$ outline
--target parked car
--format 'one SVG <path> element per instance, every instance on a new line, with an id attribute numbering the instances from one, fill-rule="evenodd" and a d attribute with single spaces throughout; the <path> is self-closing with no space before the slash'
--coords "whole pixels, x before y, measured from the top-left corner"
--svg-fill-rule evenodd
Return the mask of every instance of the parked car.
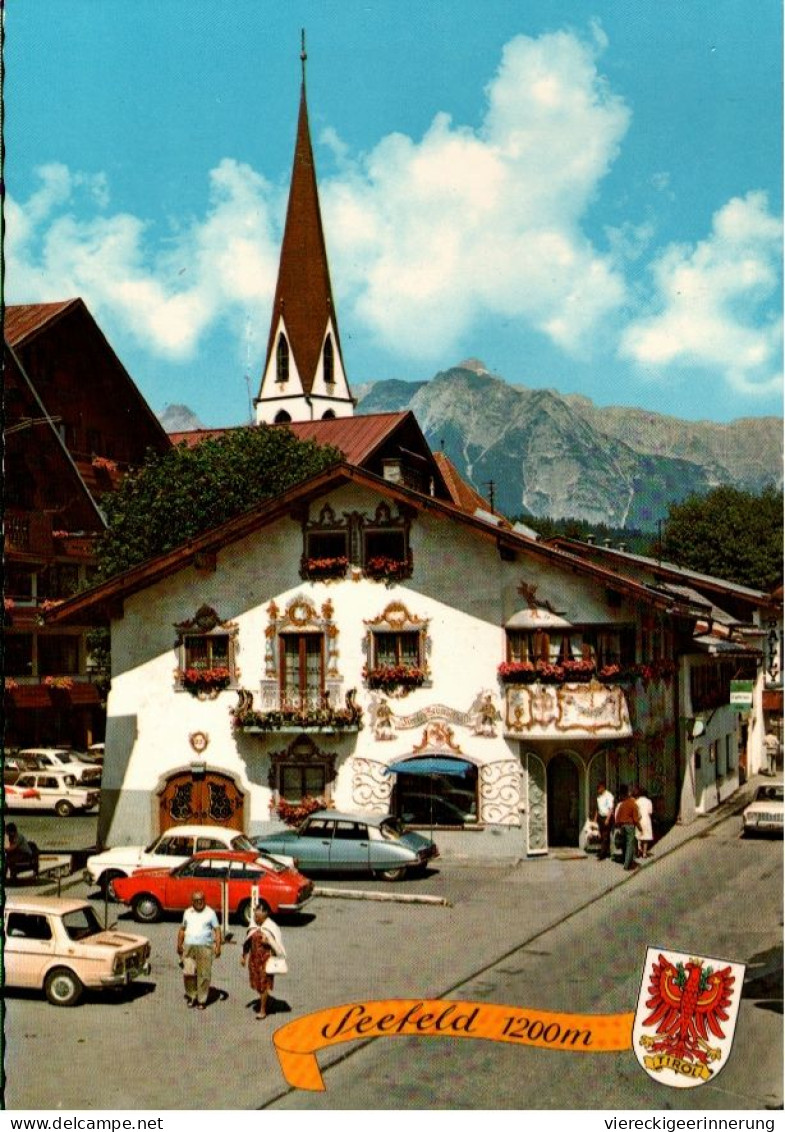
<path id="1" fill-rule="evenodd" d="M 86 811 L 96 807 L 100 800 L 100 790 L 87 788 L 79 784 L 71 773 L 53 770 L 38 770 L 21 772 L 13 784 L 4 784 L 4 807 L 8 809 L 55 811 L 60 817 L 67 817 L 78 811 Z"/>
<path id="2" fill-rule="evenodd" d="M 331 872 L 365 871 L 389 880 L 401 879 L 409 870 L 422 869 L 440 853 L 432 840 L 417 833 L 405 830 L 400 820 L 391 815 L 341 813 L 330 810 L 320 810 L 309 816 L 296 831 L 290 830 L 251 838 L 255 846 L 268 852 L 292 854 L 298 860 L 298 867 L 307 874 L 318 871 Z"/>
<path id="3" fill-rule="evenodd" d="M 86 987 L 102 989 L 127 985 L 130 981 L 150 972 L 150 941 L 143 936 L 102 928 L 94 909 L 84 900 L 47 897 L 9 895 L 6 899 L 4 910 L 4 979 L 6 987 L 43 989 L 50 1003 L 60 1006 L 74 1006 Z"/>
<path id="4" fill-rule="evenodd" d="M 17 756 L 5 756 L 3 762 L 3 772 L 4 784 L 12 785 L 23 771 L 38 769 L 41 765 L 37 760 L 24 758 Z"/>
<path id="5" fill-rule="evenodd" d="M 743 812 L 743 828 L 742 832 L 744 836 L 760 833 L 769 833 L 783 835 L 783 806 L 784 794 L 782 781 L 758 786 L 753 802 L 747 806 Z"/>
<path id="6" fill-rule="evenodd" d="M 19 758 L 35 760 L 36 765 L 62 771 L 67 771 L 74 776 L 79 783 L 93 787 L 100 786 L 102 774 L 101 768 L 91 763 L 84 761 L 73 751 L 57 748 L 48 748 L 42 747 L 19 750 Z"/>
<path id="7" fill-rule="evenodd" d="M 252 850 L 251 852 L 209 851 L 195 854 L 191 859 L 173 869 L 163 868 L 138 869 L 132 876 L 116 878 L 111 884 L 116 899 L 132 908 L 134 917 L 141 922 L 153 922 L 159 919 L 163 911 L 181 911 L 190 906 L 193 891 L 202 891 L 209 906 L 221 912 L 223 884 L 227 885 L 228 913 L 237 915 L 246 925 L 250 923 L 255 888 L 258 896 L 257 903 L 273 914 L 300 911 L 313 895 L 313 883 L 295 869 Z"/>
<path id="8" fill-rule="evenodd" d="M 195 853 L 211 850 L 228 850 L 252 852 L 258 857 L 259 851 L 242 832 L 228 827 L 209 825 L 183 825 L 173 827 L 162 833 L 148 846 L 121 846 L 108 849 L 87 859 L 83 878 L 88 884 L 99 885 L 104 893 L 108 894 L 111 883 L 117 878 L 130 875 L 140 868 L 164 867 L 170 869 L 189 860 Z M 294 863 L 291 857 L 280 857 L 277 862 L 290 865 Z"/>

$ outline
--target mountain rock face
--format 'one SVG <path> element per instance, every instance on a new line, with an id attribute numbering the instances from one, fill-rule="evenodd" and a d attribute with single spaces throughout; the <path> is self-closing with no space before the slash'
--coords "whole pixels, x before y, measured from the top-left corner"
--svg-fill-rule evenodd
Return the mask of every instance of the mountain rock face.
<path id="1" fill-rule="evenodd" d="M 166 406 L 164 410 L 159 416 L 159 421 L 167 433 L 199 430 L 205 427 L 194 413 L 185 405 L 176 404 Z"/>
<path id="2" fill-rule="evenodd" d="M 412 409 L 432 449 L 442 448 L 464 477 L 486 498 L 493 480 L 496 507 L 505 514 L 580 518 L 613 526 L 652 529 L 667 513 L 668 504 L 725 483 L 754 492 L 769 483 L 782 484 L 782 422 L 774 417 L 736 420 L 726 425 L 708 421 L 690 422 L 638 409 L 596 407 L 588 398 L 510 385 L 490 373 L 479 359 L 469 359 L 426 382 L 384 381 L 372 385 L 359 400 L 358 413 Z"/>

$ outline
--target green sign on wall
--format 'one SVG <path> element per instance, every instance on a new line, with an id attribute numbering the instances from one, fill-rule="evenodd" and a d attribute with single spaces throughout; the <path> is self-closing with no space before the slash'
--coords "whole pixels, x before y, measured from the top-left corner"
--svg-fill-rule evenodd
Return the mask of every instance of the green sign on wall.
<path id="1" fill-rule="evenodd" d="M 746 710 L 752 707 L 754 682 L 751 680 L 735 680 L 730 682 L 730 704 L 738 710 Z"/>

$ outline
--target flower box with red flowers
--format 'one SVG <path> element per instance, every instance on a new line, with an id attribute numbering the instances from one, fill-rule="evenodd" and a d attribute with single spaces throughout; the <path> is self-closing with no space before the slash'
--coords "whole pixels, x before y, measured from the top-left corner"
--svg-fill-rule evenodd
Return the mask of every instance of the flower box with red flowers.
<path id="1" fill-rule="evenodd" d="M 271 803 L 271 807 L 279 818 L 288 826 L 296 829 L 310 814 L 327 807 L 324 799 L 311 797 L 306 795 L 297 803 L 291 803 L 282 798 L 275 802 Z"/>
<path id="2" fill-rule="evenodd" d="M 375 556 L 366 560 L 364 567 L 365 576 L 373 580 L 388 582 L 393 582 L 412 576 L 412 565 L 411 560 L 400 559 L 383 556 Z"/>
<path id="3" fill-rule="evenodd" d="M 498 666 L 498 676 L 502 682 L 510 684 L 525 684 L 534 683 L 537 679 L 537 671 L 533 663 L 526 661 L 520 662 L 504 662 Z"/>
<path id="4" fill-rule="evenodd" d="M 313 580 L 340 578 L 345 576 L 349 563 L 348 558 L 344 556 L 312 558 L 304 557 L 301 562 L 301 576 Z"/>
<path id="5" fill-rule="evenodd" d="M 182 687 L 194 694 L 203 693 L 215 693 L 228 687 L 231 681 L 231 674 L 229 669 L 224 667 L 202 668 L 186 668 L 180 672 L 180 680 Z"/>
<path id="6" fill-rule="evenodd" d="M 594 661 L 590 659 L 567 659 L 562 661 L 560 666 L 563 672 L 565 681 L 570 683 L 590 681 L 596 675 L 596 666 Z"/>
<path id="7" fill-rule="evenodd" d="M 398 665 L 381 665 L 371 668 L 366 667 L 363 672 L 364 678 L 369 688 L 374 689 L 379 689 L 389 692 L 399 689 L 410 689 L 421 687 L 425 682 L 427 673 L 421 668 L 416 666 Z"/>

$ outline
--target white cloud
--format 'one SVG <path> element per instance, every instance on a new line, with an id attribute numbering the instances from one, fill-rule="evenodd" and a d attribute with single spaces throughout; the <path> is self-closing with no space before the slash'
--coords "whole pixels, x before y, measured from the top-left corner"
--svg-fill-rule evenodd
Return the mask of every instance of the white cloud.
<path id="1" fill-rule="evenodd" d="M 450 351 L 478 318 L 491 311 L 536 328 L 567 350 L 585 347 L 593 328 L 625 300 L 625 283 L 612 258 L 599 253 L 579 228 L 582 216 L 615 157 L 630 117 L 624 102 L 609 91 L 597 69 L 597 54 L 605 43 L 599 32 L 589 44 L 566 31 L 534 39 L 519 35 L 505 46 L 499 70 L 487 87 L 487 111 L 479 130 L 454 124 L 448 115 L 439 113 L 419 142 L 398 134 L 388 136 L 354 165 L 353 172 L 324 184 L 322 194 L 338 289 L 345 291 L 353 317 L 362 322 L 390 348 L 420 358 L 436 358 Z"/>
<path id="2" fill-rule="evenodd" d="M 279 195 L 266 181 L 247 166 L 226 158 L 210 174 L 210 203 L 205 218 L 188 222 L 151 253 L 156 233 L 139 218 L 123 213 L 79 219 L 85 212 L 85 195 L 102 208 L 109 202 L 105 178 L 73 173 L 60 164 L 39 168 L 40 187 L 23 204 L 10 200 L 8 206 L 7 270 L 13 302 L 40 301 L 80 294 L 97 317 L 131 334 L 151 352 L 177 361 L 193 357 L 202 335 L 218 320 L 232 317 L 239 326 L 249 308 L 266 319 L 277 271 Z"/>
<path id="3" fill-rule="evenodd" d="M 655 371 L 674 366 L 698 366 L 713 369 L 739 392 L 769 394 L 781 384 L 781 320 L 765 318 L 765 305 L 779 287 L 782 223 L 770 213 L 766 195 L 761 192 L 751 192 L 740 198 L 733 198 L 714 215 L 710 236 L 696 245 L 670 244 L 653 262 L 651 271 L 654 287 L 654 312 L 630 324 L 621 338 L 620 353 Z"/>

